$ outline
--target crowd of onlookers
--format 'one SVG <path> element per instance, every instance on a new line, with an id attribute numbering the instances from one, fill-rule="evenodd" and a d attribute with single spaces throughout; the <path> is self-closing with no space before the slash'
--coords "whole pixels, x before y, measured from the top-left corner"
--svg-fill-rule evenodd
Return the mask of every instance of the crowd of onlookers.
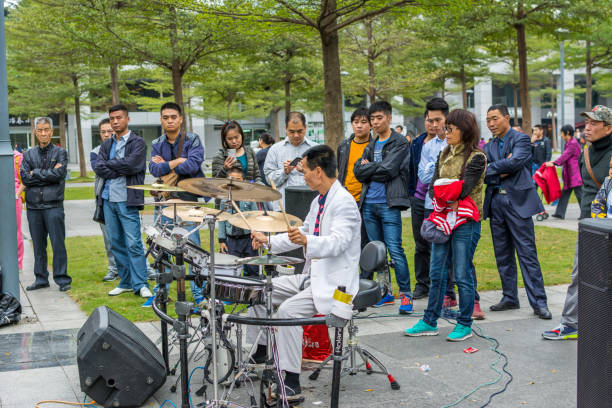
<path id="1" fill-rule="evenodd" d="M 512 125 L 506 105 L 491 105 L 485 121 L 492 136 L 486 144 L 473 113 L 461 109 L 451 110 L 443 98 L 432 98 L 423 113 L 425 133 L 404 136 L 402 126 L 392 127 L 392 106 L 381 100 L 366 108 L 357 108 L 351 115 L 352 135 L 337 147 L 338 179 L 356 201 L 362 217 L 362 247 L 372 240 L 385 242 L 399 289 L 398 294 L 388 293 L 375 307 L 393 304 L 399 296 L 399 314 L 413 313 L 413 299 L 429 298 L 423 319 L 404 333 L 409 336 L 437 335 L 436 323 L 444 308 L 459 307 L 458 324 L 448 340 L 462 340 L 470 336 L 472 319 L 486 318 L 477 291 L 477 269 L 473 259 L 480 238 L 482 221 L 488 218 L 502 290 L 502 299 L 488 308 L 493 312 L 519 308 L 516 262 L 518 258 L 530 306 L 540 318 L 551 319 L 535 241 L 533 216 L 545 212 L 532 176 L 539 171 L 560 165 L 563 185 L 553 217 L 564 218 L 572 191 L 580 204 L 580 218 L 611 216 L 612 111 L 600 105 L 585 113 L 585 131 L 579 134 L 571 125 L 562 126 L 563 153 L 553 162 L 550 141 L 539 124 L 533 127 L 530 136 Z M 144 191 L 127 187 L 142 184 L 147 170 L 161 182 L 173 185 L 184 179 L 203 176 L 204 148 L 198 135 L 183 131 L 183 113 L 179 104 L 167 103 L 160 108 L 160 120 L 164 133 L 151 144 L 151 155 L 147 161 L 145 140 L 129 129 L 129 115 L 125 105 L 114 105 L 99 125 L 101 144 L 91 151 L 91 163 L 95 174 L 96 220 L 100 221 L 108 260 L 107 281 L 119 280 L 117 286 L 108 293 L 112 297 L 129 291 L 147 299 L 143 306 L 150 306 L 153 293 L 148 286 L 148 267 L 141 235 L 140 211 L 144 204 Z M 27 290 L 49 287 L 46 245 L 49 236 L 53 251 L 53 277 L 62 292 L 70 289 L 71 281 L 67 268 L 63 203 L 67 161 L 67 151 L 51 143 L 53 120 L 44 117 L 35 120 L 35 131 L 39 144 L 23 153 L 15 152 L 15 195 L 19 228 L 22 203 L 25 202 L 34 251 L 36 280 Z M 212 177 L 228 177 L 257 183 L 274 184 L 284 197 L 286 187 L 306 184 L 298 159 L 315 143 L 308 138 L 306 117 L 298 111 L 286 115 L 286 138 L 276 142 L 269 134 L 261 135 L 257 152 L 251 148 L 238 121 L 226 121 L 221 128 L 222 146 L 212 160 Z M 547 338 L 577 338 L 576 278 L 578 267 L 577 250 L 561 326 L 543 334 Z M 241 257 L 254 255 L 249 231 L 224 223 L 218 237 L 222 252 Z M 416 282 L 411 280 L 402 233 L 402 211 L 410 209 Z M 245 204 L 241 210 L 278 209 L 276 203 Z M 194 202 L 205 199 L 186 192 L 172 196 Z M 18 227 L 19 266 L 22 270 L 23 240 Z M 201 288 L 191 286 L 195 302 L 203 301 Z M 254 268 L 244 268 L 247 275 L 258 274 Z M 155 210 L 164 223 L 172 221 Z M 199 246 L 198 233 L 189 236 Z"/>

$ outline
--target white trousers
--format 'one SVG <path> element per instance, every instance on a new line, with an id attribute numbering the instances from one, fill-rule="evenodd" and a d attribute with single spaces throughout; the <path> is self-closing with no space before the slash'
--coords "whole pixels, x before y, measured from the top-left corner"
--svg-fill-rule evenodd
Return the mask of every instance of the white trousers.
<path id="1" fill-rule="evenodd" d="M 310 286 L 302 290 L 300 289 L 307 275 L 285 275 L 273 279 L 272 302 L 274 306 L 279 306 L 276 317 L 280 319 L 297 318 L 306 318 L 314 316 L 317 312 L 313 300 L 312 292 Z M 302 326 L 284 326 L 277 328 L 276 338 L 279 356 L 280 369 L 295 373 L 300 373 L 301 369 L 303 334 Z M 246 331 L 246 343 L 253 344 L 256 340 L 260 326 L 248 325 Z M 248 314 L 252 317 L 266 317 L 266 311 L 264 306 L 259 305 L 249 308 Z M 259 340 L 259 344 L 266 345 L 266 337 L 262 335 Z"/>

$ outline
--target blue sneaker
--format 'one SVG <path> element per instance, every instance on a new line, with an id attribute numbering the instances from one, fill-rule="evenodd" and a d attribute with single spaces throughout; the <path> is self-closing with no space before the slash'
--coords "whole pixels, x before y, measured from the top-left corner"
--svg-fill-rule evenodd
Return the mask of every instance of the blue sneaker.
<path id="1" fill-rule="evenodd" d="M 456 342 L 465 340 L 468 338 L 472 337 L 472 331 L 471 327 L 463 325 L 458 323 L 455 327 L 453 331 L 447 336 L 447 340 L 450 341 Z"/>
<path id="2" fill-rule="evenodd" d="M 550 340 L 561 340 L 578 339 L 578 330 L 566 325 L 560 325 L 560 326 L 551 330 L 545 331 L 542 335 L 543 338 Z"/>
<path id="3" fill-rule="evenodd" d="M 153 302 L 154 298 L 155 297 L 149 297 L 142 305 L 143 308 L 148 308 L 152 307 Z"/>
<path id="4" fill-rule="evenodd" d="M 401 301 L 399 309 L 399 314 L 412 314 L 413 310 L 413 301 L 411 296 L 400 293 L 400 301 Z"/>
<path id="5" fill-rule="evenodd" d="M 424 336 L 433 336 L 438 335 L 438 330 L 437 328 L 426 323 L 421 319 L 411 328 L 405 330 L 404 335 L 413 337 Z"/>
<path id="6" fill-rule="evenodd" d="M 380 307 L 386 305 L 390 305 L 394 304 L 395 299 L 393 295 L 388 293 L 379 301 L 379 302 L 372 306 L 373 307 Z"/>

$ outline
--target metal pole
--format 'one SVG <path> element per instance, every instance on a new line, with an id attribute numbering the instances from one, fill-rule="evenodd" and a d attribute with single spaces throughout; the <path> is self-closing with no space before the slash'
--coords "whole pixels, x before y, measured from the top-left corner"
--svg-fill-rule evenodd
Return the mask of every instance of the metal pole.
<path id="1" fill-rule="evenodd" d="M 561 98 L 560 105 L 560 119 L 558 125 L 557 138 L 560 133 L 560 130 L 565 123 L 565 116 L 564 83 L 564 42 L 562 39 L 560 42 L 560 100 Z"/>
<path id="2" fill-rule="evenodd" d="M 4 25 L 4 1 L 2 1 L 3 8 L 0 18 L 0 214 L 4 214 L 0 226 L 0 237 L 2 244 L 0 248 L 0 265 L 2 272 L 2 292 L 7 293 L 19 300 L 19 281 L 16 220 L 16 205 L 14 181 L 14 159 L 10 140 L 8 124 L 8 101 L 5 34 Z"/>

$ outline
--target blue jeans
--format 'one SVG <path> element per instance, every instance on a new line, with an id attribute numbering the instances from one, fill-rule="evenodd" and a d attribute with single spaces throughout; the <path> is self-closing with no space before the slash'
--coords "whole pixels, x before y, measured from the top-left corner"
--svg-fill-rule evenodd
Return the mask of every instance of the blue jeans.
<path id="1" fill-rule="evenodd" d="M 147 266 L 144 249 L 142 243 L 140 218 L 138 209 L 135 207 L 126 207 L 126 202 L 111 202 L 107 200 L 103 200 L 103 208 L 107 232 L 111 242 L 111 248 L 116 264 L 120 280 L 118 287 L 125 289 L 130 288 L 137 294 L 142 287 L 148 287 L 147 278 Z"/>
<path id="2" fill-rule="evenodd" d="M 473 234 L 477 227 L 475 222 L 469 221 L 455 229 L 447 242 L 443 244 L 432 244 L 432 251 L 430 267 L 430 278 L 431 282 L 427 307 L 424 314 L 424 322 L 436 328 L 441 311 L 446 287 L 446 283 L 448 275 L 446 265 L 451 258 L 459 294 L 459 304 L 460 314 L 456 322 L 466 326 L 471 326 L 474 303 L 474 283 L 472 275 L 471 266 L 473 239 Z"/>
<path id="3" fill-rule="evenodd" d="M 399 288 L 399 292 L 412 297 L 409 269 L 405 253 L 402 244 L 402 228 L 401 213 L 399 209 L 395 208 L 390 208 L 385 204 L 372 204 L 364 203 L 362 206 L 363 214 L 363 218 L 368 237 L 370 241 L 380 241 L 384 242 L 394 263 L 396 278 Z"/>
<path id="4" fill-rule="evenodd" d="M 202 287 L 197 286 L 194 281 L 190 281 L 190 285 L 193 298 L 197 299 L 202 296 Z M 199 247 L 201 247 L 201 241 L 199 231 L 189 234 L 189 241 L 195 244 Z M 184 228 L 189 231 L 196 227 L 198 224 L 194 222 L 185 222 L 180 225 Z M 162 215 L 161 220 L 161 224 L 173 224 L 173 219 Z M 156 219 L 158 215 L 157 209 L 160 207 L 156 207 L 154 214 L 154 218 Z M 188 267 L 189 274 L 192 274 L 191 266 Z M 157 284 L 154 289 L 155 293 L 157 289 Z M 166 288 L 167 290 L 169 285 L 167 285 Z"/>

